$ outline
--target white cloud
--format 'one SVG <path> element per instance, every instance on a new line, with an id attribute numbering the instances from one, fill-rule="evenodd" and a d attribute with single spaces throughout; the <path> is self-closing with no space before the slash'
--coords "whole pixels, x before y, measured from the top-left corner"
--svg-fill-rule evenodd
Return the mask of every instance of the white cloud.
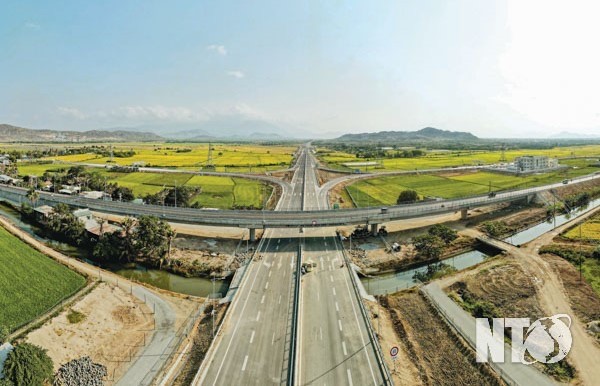
<path id="1" fill-rule="evenodd" d="M 508 8 L 508 26 L 512 38 L 499 62 L 499 68 L 506 81 L 506 93 L 500 99 L 524 117 L 539 124 L 558 129 L 572 128 L 577 129 L 597 127 L 600 123 L 600 71 L 600 53 L 595 49 L 600 31 L 600 26 L 596 19 L 600 9 L 600 3 L 593 1 L 569 3 L 550 1 L 531 2 L 511 1 Z"/>
<path id="2" fill-rule="evenodd" d="M 86 119 L 87 115 L 79 110 L 80 109 L 69 107 L 59 107 L 58 110 L 60 115 L 73 118 L 80 119 Z"/>
<path id="3" fill-rule="evenodd" d="M 227 55 L 228 52 L 225 46 L 224 45 L 220 45 L 214 44 L 206 47 L 206 49 L 210 51 L 214 51 L 223 56 Z"/>
<path id="4" fill-rule="evenodd" d="M 240 79 L 245 77 L 245 73 L 239 70 L 234 70 L 232 71 L 228 71 L 227 74 L 228 75 L 235 78 Z"/>
<path id="5" fill-rule="evenodd" d="M 39 24 L 29 21 L 27 21 L 26 23 L 25 21 L 24 27 L 30 29 L 34 30 L 38 30 L 42 28 L 41 27 Z"/>
<path id="6" fill-rule="evenodd" d="M 127 106 L 121 107 L 110 112 L 109 116 L 116 118 L 122 118 L 132 120 L 152 121 L 159 120 L 166 121 L 189 122 L 203 120 L 207 118 L 205 113 L 192 110 L 186 107 L 177 106 L 173 107 L 158 105 L 154 106 Z"/>

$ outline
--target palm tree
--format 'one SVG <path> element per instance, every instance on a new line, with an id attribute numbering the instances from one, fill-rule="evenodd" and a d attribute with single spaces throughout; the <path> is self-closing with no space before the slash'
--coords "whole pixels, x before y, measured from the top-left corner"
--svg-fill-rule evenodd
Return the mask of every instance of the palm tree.
<path id="1" fill-rule="evenodd" d="M 27 193 L 27 197 L 30 202 L 31 202 L 34 209 L 36 208 L 36 204 L 39 199 L 40 196 L 38 191 L 34 188 L 30 188 Z"/>

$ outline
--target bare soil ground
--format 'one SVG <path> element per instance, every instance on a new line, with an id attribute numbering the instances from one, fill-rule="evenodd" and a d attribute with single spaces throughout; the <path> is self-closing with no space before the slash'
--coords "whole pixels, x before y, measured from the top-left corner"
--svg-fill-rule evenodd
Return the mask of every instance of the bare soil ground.
<path id="1" fill-rule="evenodd" d="M 478 365 L 475 361 L 475 353 L 462 340 L 452 333 L 439 315 L 423 298 L 416 290 L 400 292 L 380 299 L 388 314 L 393 325 L 397 340 L 403 348 L 417 369 L 422 384 L 429 385 L 502 385 L 502 382 L 487 365 Z"/>
<path id="2" fill-rule="evenodd" d="M 292 171 L 281 171 L 277 172 L 270 172 L 271 176 L 275 177 L 287 182 L 291 182 L 294 172 Z"/>
<path id="3" fill-rule="evenodd" d="M 462 279 L 456 282 L 446 290 L 461 299 L 467 293 L 477 300 L 481 300 L 493 304 L 497 313 L 498 317 L 529 317 L 534 320 L 544 316 L 537 297 L 534 279 L 526 274 L 518 263 L 509 256 L 495 261 L 491 264 L 482 265 L 479 269 L 471 272 Z"/>
<path id="4" fill-rule="evenodd" d="M 389 313 L 382 307 L 373 302 L 365 302 L 370 312 L 371 322 L 377 334 L 378 339 L 383 352 L 386 363 L 392 374 L 393 381 L 395 385 L 418 386 L 425 385 L 419 375 L 419 371 L 417 367 L 410 357 L 404 345 L 399 344 L 399 340 Z M 392 347 L 398 347 L 399 351 L 395 362 L 389 354 Z"/>
<path id="5" fill-rule="evenodd" d="M 109 379 L 113 379 L 113 373 L 118 378 L 130 364 L 130 359 L 144 345 L 144 339 L 150 340 L 153 327 L 153 316 L 150 309 L 144 304 L 121 289 L 112 287 L 105 283 L 102 283 L 74 305 L 29 334 L 26 339 L 29 342 L 40 346 L 48 350 L 48 355 L 53 359 L 55 372 L 63 364 L 73 359 L 88 355 L 93 361 L 107 366 Z M 70 323 L 67 316 L 71 309 L 82 313 L 85 317 L 82 321 L 75 323 Z"/>
<path id="6" fill-rule="evenodd" d="M 321 186 L 331 180 L 349 175 L 346 173 L 337 173 L 329 171 L 318 169 L 317 174 L 319 181 L 319 186 Z"/>
<path id="7" fill-rule="evenodd" d="M 212 334 L 212 318 L 210 312 L 210 308 L 207 308 L 208 312 L 205 312 L 196 329 L 193 336 L 193 341 L 191 349 L 185 360 L 183 365 L 175 379 L 172 386 L 185 386 L 190 384 L 199 369 L 204 358 L 209 349 L 213 339 Z M 215 330 L 221 322 L 225 314 L 227 307 L 226 305 L 220 305 L 216 308 L 215 323 Z"/>
<path id="8" fill-rule="evenodd" d="M 566 291 L 571 306 L 580 320 L 584 323 L 600 320 L 600 299 L 590 285 L 584 280 L 580 280 L 580 276 L 577 267 L 561 257 L 551 254 L 542 254 L 542 258 L 547 261 L 558 274 Z"/>
<path id="9" fill-rule="evenodd" d="M 390 251 L 380 237 L 370 237 L 359 242 L 353 242 L 353 249 L 350 250 L 349 240 L 344 242 L 345 246 L 349 250 L 352 261 L 366 273 L 373 273 L 383 271 L 406 269 L 410 265 L 425 262 L 417 253 L 410 239 L 415 236 L 426 233 L 426 229 L 420 228 L 421 229 L 402 232 L 396 232 L 388 234 L 385 238 L 390 245 L 396 241 L 401 245 L 401 249 L 398 253 Z M 473 249 L 474 241 L 471 237 L 460 235 L 460 237 L 447 246 L 442 255 L 441 260 L 450 257 L 462 251 Z"/>
<path id="10" fill-rule="evenodd" d="M 221 272 L 237 268 L 238 265 L 235 256 L 236 247 L 240 244 L 240 239 L 212 238 L 200 237 L 191 235 L 179 234 L 173 243 L 172 256 L 172 263 L 177 265 L 184 272 L 188 272 L 194 276 L 199 274 L 208 275 L 212 272 Z"/>

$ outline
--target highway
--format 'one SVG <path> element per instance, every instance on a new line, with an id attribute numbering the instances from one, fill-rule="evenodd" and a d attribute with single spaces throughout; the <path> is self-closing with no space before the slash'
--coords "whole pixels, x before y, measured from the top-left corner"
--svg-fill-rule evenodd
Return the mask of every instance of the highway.
<path id="1" fill-rule="evenodd" d="M 222 327 L 195 379 L 194 385 L 265 385 L 288 384 L 291 366 L 295 366 L 295 376 L 292 382 L 297 385 L 380 385 L 384 385 L 375 352 L 368 336 L 366 323 L 359 311 L 359 300 L 353 290 L 348 269 L 341 264 L 343 260 L 339 246 L 331 230 L 307 227 L 303 232 L 287 229 L 267 230 L 229 311 Z M 283 196 L 278 209 L 320 209 L 323 204 L 319 200 L 314 158 L 306 149 L 300 156 L 291 184 L 292 189 Z M 303 261 L 313 260 L 319 263 L 316 269 L 302 276 L 298 321 L 298 334 L 296 350 L 298 357 L 294 365 L 289 362 L 293 322 L 293 282 L 298 245 L 304 250 Z"/>
<path id="2" fill-rule="evenodd" d="M 303 263 L 314 262 L 316 266 L 313 271 L 303 275 L 300 319 L 298 376 L 296 385 L 380 385 L 384 384 L 375 353 L 368 336 L 366 324 L 358 308 L 361 300 L 356 297 L 347 267 L 342 265 L 343 258 L 338 241 L 330 229 L 322 228 L 305 228 L 305 233 Z M 306 175 L 305 209 L 310 210 L 320 210 L 327 206 L 327 202 L 319 199 L 317 179 L 315 174 L 316 160 L 309 155 L 309 170 Z"/>
<path id="3" fill-rule="evenodd" d="M 293 293 L 293 280 L 298 247 L 301 235 L 297 229 L 268 229 L 259 243 L 257 252 L 244 277 L 221 329 L 199 371 L 192 385 L 278 385 L 287 383 L 291 341 Z M 304 154 L 302 154 L 291 182 L 291 189 L 285 191 L 276 210 L 301 210 L 303 205 L 304 187 Z"/>

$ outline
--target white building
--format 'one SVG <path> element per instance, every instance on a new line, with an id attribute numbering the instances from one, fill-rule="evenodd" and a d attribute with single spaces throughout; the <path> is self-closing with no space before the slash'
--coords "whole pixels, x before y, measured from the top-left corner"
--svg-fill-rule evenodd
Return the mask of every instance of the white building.
<path id="1" fill-rule="evenodd" d="M 559 167 L 558 159 L 545 156 L 528 156 L 515 157 L 513 168 L 520 172 L 524 172 L 541 171 L 551 169 L 555 169 Z"/>

